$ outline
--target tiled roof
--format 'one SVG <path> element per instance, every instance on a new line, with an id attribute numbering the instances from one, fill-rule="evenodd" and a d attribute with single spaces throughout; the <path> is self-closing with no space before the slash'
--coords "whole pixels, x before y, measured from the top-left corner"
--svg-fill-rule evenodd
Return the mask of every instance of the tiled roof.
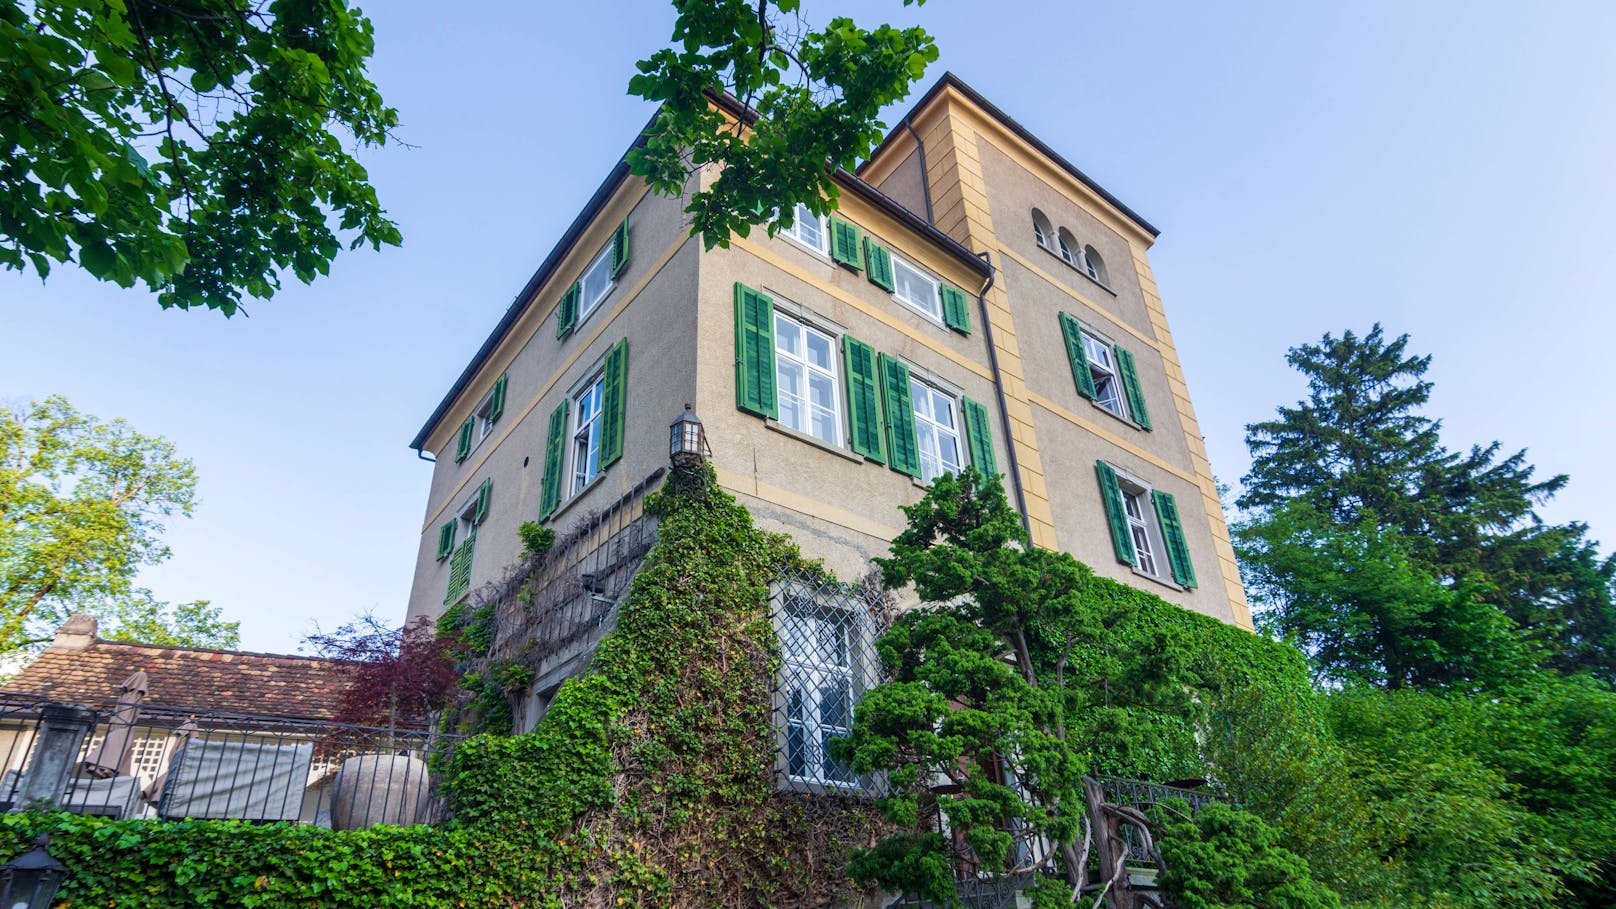
<path id="1" fill-rule="evenodd" d="M 211 712 L 250 714 L 329 720 L 335 716 L 338 698 L 345 685 L 344 662 L 312 657 L 148 645 L 93 639 L 77 647 L 51 646 L 0 689 L 0 693 L 43 696 L 59 702 L 91 705 L 115 701 L 121 684 L 136 670 L 145 670 L 149 681 L 145 704 Z"/>

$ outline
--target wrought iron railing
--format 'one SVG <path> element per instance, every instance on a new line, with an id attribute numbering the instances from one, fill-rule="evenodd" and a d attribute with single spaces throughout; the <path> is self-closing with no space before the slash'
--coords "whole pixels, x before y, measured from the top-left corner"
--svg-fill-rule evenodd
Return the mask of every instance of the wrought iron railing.
<path id="1" fill-rule="evenodd" d="M 850 734 L 854 707 L 866 691 L 880 681 L 874 642 L 889 627 L 892 610 L 891 599 L 873 583 L 849 584 L 805 572 L 784 569 L 771 587 L 771 612 L 780 645 L 782 659 L 773 698 L 777 735 L 777 772 L 783 788 L 860 796 L 884 795 L 884 778 L 872 775 L 860 776 L 831 753 L 830 741 Z"/>
<path id="2" fill-rule="evenodd" d="M 230 818 L 262 822 L 283 821 L 351 829 L 380 824 L 438 823 L 448 816 L 439 788 L 440 776 L 460 737 L 427 730 L 366 727 L 316 720 L 113 703 L 61 705 L 34 696 L 0 695 L 0 811 L 40 807 L 118 818 L 197 819 Z"/>
<path id="3" fill-rule="evenodd" d="M 561 534 L 549 551 L 517 567 L 504 578 L 474 595 L 495 607 L 495 635 L 487 658 L 494 660 L 514 660 L 528 667 L 537 679 L 593 647 L 615 619 L 615 609 L 626 595 L 633 577 L 656 540 L 657 521 L 644 511 L 644 499 L 665 473 L 660 468 L 606 508 L 582 517 Z"/>

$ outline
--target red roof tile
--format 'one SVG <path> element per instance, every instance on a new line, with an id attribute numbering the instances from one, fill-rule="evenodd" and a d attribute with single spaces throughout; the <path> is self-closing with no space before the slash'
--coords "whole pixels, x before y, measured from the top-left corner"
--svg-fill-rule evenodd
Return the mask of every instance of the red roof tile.
<path id="1" fill-rule="evenodd" d="M 0 689 L 0 693 L 35 695 L 66 703 L 96 704 L 114 701 L 124 680 L 139 669 L 147 672 L 150 686 L 144 704 L 214 712 L 251 714 L 329 720 L 335 716 L 338 698 L 346 685 L 344 670 L 352 663 L 312 657 L 148 645 L 95 639 L 78 647 L 52 645 Z"/>

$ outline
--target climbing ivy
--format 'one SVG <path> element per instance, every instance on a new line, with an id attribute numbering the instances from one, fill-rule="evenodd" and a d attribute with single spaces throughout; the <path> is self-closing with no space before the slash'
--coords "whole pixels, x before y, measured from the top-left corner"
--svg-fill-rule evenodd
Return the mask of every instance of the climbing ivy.
<path id="1" fill-rule="evenodd" d="M 115 821 L 60 814 L 0 815 L 0 849 L 18 855 L 38 831 L 52 831 L 51 850 L 75 871 L 60 893 L 60 909 L 208 907 L 349 907 L 772 906 L 820 906 L 852 888 L 845 874 L 848 844 L 875 840 L 879 821 L 866 806 L 848 799 L 777 792 L 774 782 L 774 733 L 769 696 L 780 655 L 769 613 L 768 584 L 783 569 L 818 571 L 785 537 L 756 531 L 746 510 L 717 488 L 710 469 L 675 476 L 646 506 L 660 521 L 659 539 L 623 603 L 617 628 L 602 640 L 591 673 L 564 684 L 534 732 L 520 736 L 478 735 L 460 745 L 443 781 L 458 818 L 449 827 L 378 827 L 350 833 L 290 824 L 253 825 L 226 821 Z M 498 663 L 482 676 L 493 688 L 517 684 L 522 669 Z M 457 633 L 478 626 L 481 616 L 453 615 L 444 624 Z"/>

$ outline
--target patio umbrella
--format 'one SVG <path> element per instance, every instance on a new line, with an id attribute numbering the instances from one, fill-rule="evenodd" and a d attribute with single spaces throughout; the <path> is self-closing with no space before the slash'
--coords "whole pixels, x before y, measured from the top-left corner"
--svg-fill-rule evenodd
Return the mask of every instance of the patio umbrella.
<path id="1" fill-rule="evenodd" d="M 120 687 L 115 709 L 106 734 L 84 761 L 84 770 L 91 776 L 102 779 L 118 775 L 128 757 L 133 741 L 134 727 L 140 712 L 140 704 L 148 693 L 148 676 L 142 669 L 134 673 L 125 680 Z"/>
<path id="2" fill-rule="evenodd" d="M 158 802 L 167 783 L 168 776 L 174 769 L 174 762 L 183 748 L 198 729 L 194 719 L 189 719 L 171 733 L 164 747 L 164 765 L 152 783 L 147 798 L 154 805 Z"/>

